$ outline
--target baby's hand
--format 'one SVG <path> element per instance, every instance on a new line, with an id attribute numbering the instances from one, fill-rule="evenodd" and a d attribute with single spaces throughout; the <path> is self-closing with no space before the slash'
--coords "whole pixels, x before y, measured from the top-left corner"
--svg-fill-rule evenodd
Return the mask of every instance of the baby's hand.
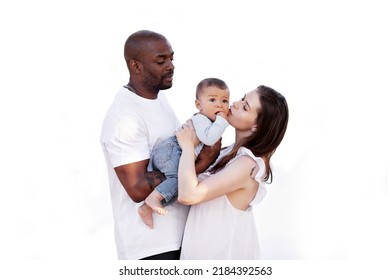
<path id="1" fill-rule="evenodd" d="M 217 115 L 217 116 L 221 116 L 222 117 L 226 120 L 227 120 L 227 114 L 226 113 L 221 111 L 222 112 L 218 112 Z"/>

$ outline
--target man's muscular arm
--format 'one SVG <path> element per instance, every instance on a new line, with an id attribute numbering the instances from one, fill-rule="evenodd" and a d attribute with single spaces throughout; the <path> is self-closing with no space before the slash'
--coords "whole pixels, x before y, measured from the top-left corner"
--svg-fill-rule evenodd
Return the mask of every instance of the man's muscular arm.
<path id="1" fill-rule="evenodd" d="M 121 183 L 130 197 L 134 202 L 140 202 L 144 200 L 154 189 L 160 183 L 165 180 L 165 176 L 159 171 L 155 171 L 147 172 L 147 167 L 149 160 L 143 160 L 141 161 L 121 166 L 115 168 L 115 171 Z"/>
<path id="2" fill-rule="evenodd" d="M 204 145 L 195 162 L 195 166 L 196 174 L 199 174 L 203 172 L 212 164 L 213 164 L 219 155 L 221 148 L 222 142 L 222 138 L 212 146 L 208 146 Z"/>
<path id="3" fill-rule="evenodd" d="M 121 183 L 131 199 L 135 202 L 142 202 L 160 183 L 166 179 L 164 175 L 158 171 L 153 171 L 147 172 L 147 168 L 149 160 L 148 159 L 137 162 L 116 167 L 115 171 Z M 201 173 L 207 169 L 214 162 L 218 156 L 221 148 L 221 139 L 212 147 L 208 146 L 204 146 L 197 158 L 195 165 L 197 174 Z"/>

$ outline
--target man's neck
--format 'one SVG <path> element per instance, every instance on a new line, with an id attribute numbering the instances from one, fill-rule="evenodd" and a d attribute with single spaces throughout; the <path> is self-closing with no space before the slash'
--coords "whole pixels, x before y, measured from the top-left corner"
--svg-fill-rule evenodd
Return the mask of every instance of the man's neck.
<path id="1" fill-rule="evenodd" d="M 158 95 L 158 91 L 157 93 L 151 93 L 144 91 L 141 90 L 135 86 L 130 82 L 128 84 L 124 86 L 126 88 L 139 96 L 143 98 L 150 99 L 152 100 L 157 99 Z"/>

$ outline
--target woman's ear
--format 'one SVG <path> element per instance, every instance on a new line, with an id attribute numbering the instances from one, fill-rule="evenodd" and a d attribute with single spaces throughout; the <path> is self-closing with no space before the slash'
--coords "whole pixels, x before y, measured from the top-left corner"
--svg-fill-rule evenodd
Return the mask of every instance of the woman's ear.
<path id="1" fill-rule="evenodd" d="M 252 133 L 256 132 L 257 128 L 257 126 L 253 126 L 251 130 Z"/>

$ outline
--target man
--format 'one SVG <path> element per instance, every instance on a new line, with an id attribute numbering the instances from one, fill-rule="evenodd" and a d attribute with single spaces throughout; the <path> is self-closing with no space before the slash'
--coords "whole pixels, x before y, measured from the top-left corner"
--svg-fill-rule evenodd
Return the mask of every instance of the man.
<path id="1" fill-rule="evenodd" d="M 128 84 L 120 89 L 106 115 L 103 124 L 101 138 L 101 144 L 107 163 L 111 196 L 115 226 L 115 235 L 118 259 L 179 259 L 181 242 L 188 210 L 187 206 L 177 203 L 167 206 L 168 215 L 164 216 L 156 215 L 154 219 L 154 228 L 152 229 L 145 225 L 139 216 L 137 210 L 141 203 L 165 177 L 158 171 L 152 171 L 149 163 L 150 153 L 157 139 L 169 137 L 180 124 L 165 96 L 160 90 L 170 89 L 172 85 L 174 71 L 173 58 L 174 53 L 168 40 L 162 35 L 151 31 L 142 30 L 132 34 L 125 42 L 124 55 L 130 76 Z M 219 152 L 221 142 L 216 148 L 207 147 L 198 157 L 196 164 L 198 173 L 205 170 L 216 158 Z"/>

